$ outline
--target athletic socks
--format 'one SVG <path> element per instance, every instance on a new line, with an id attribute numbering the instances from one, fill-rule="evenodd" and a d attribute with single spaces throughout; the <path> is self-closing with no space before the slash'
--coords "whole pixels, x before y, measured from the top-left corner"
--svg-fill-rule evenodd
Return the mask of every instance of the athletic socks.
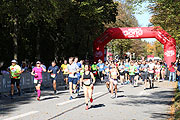
<path id="1" fill-rule="evenodd" d="M 37 94 L 40 99 L 41 91 L 39 90 L 37 90 Z"/>

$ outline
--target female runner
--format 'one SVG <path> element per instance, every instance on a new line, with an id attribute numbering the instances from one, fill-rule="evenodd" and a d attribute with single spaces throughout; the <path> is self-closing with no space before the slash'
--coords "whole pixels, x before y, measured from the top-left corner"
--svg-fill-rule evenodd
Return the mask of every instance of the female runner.
<path id="1" fill-rule="evenodd" d="M 88 110 L 89 109 L 88 104 L 89 98 L 91 103 L 93 102 L 92 96 L 93 90 L 93 86 L 95 82 L 95 80 L 94 76 L 92 72 L 90 72 L 89 67 L 89 66 L 87 63 L 85 66 L 85 70 L 83 74 L 82 73 L 82 78 L 81 78 L 83 83 L 83 87 L 85 99 L 85 103 L 86 105 L 85 109 Z"/>
<path id="2" fill-rule="evenodd" d="M 31 73 L 34 77 L 35 89 L 36 87 L 37 95 L 38 95 L 37 100 L 40 101 L 40 97 L 41 93 L 40 87 L 42 82 L 42 73 L 43 71 L 46 72 L 46 69 L 42 67 L 41 62 L 39 61 L 36 62 L 36 67 L 33 68 Z"/>

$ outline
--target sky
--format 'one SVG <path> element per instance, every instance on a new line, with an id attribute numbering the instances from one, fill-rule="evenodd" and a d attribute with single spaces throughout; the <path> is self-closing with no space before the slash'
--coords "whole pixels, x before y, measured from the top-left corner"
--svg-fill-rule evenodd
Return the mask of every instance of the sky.
<path id="1" fill-rule="evenodd" d="M 150 21 L 149 21 L 152 15 L 147 9 L 147 7 L 149 4 L 150 3 L 146 2 L 142 4 L 142 7 L 138 7 L 138 11 L 137 9 L 136 12 L 135 16 L 138 21 L 139 25 L 142 27 L 148 27 L 148 26 L 150 23 Z M 154 38 L 149 38 L 147 39 L 142 39 L 145 40 L 148 42 L 153 42 L 157 40 Z M 138 12 L 142 11 L 142 13 L 141 14 Z"/>

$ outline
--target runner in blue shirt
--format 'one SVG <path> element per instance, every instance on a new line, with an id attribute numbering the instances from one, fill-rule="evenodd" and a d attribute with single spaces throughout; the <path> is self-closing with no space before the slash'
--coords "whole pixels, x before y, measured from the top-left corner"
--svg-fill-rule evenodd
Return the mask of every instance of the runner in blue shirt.
<path id="1" fill-rule="evenodd" d="M 56 88 L 57 75 L 60 71 L 59 67 L 55 65 L 57 64 L 56 63 L 54 60 L 51 64 L 53 65 L 48 68 L 48 73 L 50 73 L 50 78 L 52 81 L 53 86 L 54 90 L 54 94 L 56 94 L 57 91 Z"/>
<path id="2" fill-rule="evenodd" d="M 102 61 L 102 60 L 99 59 L 98 61 L 99 63 L 97 65 L 99 78 L 100 78 L 102 84 L 102 82 L 104 77 L 103 73 L 105 65 L 104 64 Z"/>

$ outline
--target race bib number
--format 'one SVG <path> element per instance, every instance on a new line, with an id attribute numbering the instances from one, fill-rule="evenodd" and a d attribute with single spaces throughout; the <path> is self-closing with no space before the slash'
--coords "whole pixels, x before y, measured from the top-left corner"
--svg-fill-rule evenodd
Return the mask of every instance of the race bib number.
<path id="1" fill-rule="evenodd" d="M 64 69 L 64 72 L 68 72 L 68 69 Z"/>
<path id="2" fill-rule="evenodd" d="M 37 84 L 38 80 L 36 79 L 34 79 L 34 83 Z"/>
<path id="3" fill-rule="evenodd" d="M 104 66 L 102 65 L 100 67 L 102 70 Z"/>
<path id="4" fill-rule="evenodd" d="M 90 85 L 91 84 L 90 79 L 84 79 L 84 84 L 86 85 Z"/>
<path id="5" fill-rule="evenodd" d="M 51 76 L 51 78 L 55 78 L 56 76 L 57 75 L 52 73 Z"/>
<path id="6" fill-rule="evenodd" d="M 16 72 L 16 68 L 12 68 L 11 71 L 12 72 Z"/>

